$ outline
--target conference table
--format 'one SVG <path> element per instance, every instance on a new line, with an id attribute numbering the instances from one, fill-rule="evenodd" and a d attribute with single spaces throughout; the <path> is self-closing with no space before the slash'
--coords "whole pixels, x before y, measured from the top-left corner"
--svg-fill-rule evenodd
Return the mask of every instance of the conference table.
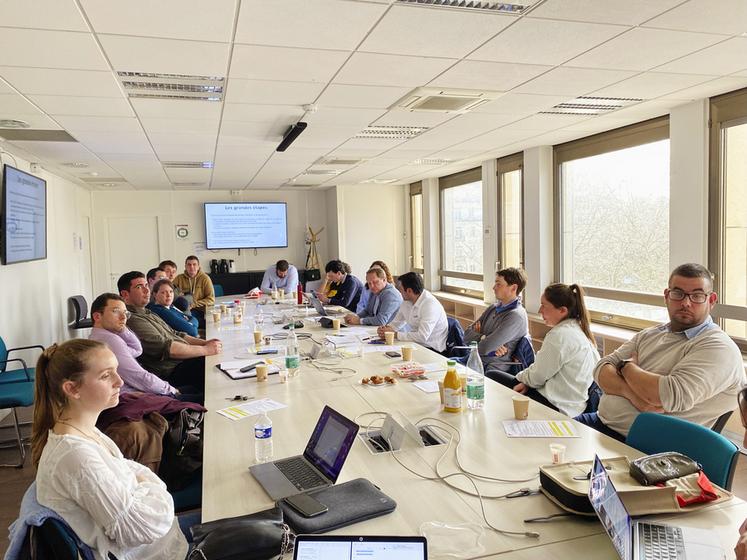
<path id="1" fill-rule="evenodd" d="M 254 339 L 256 301 L 242 300 L 245 310 L 241 324 L 226 315 L 216 324 L 207 316 L 207 338 L 219 338 L 223 343 L 223 354 L 206 358 L 205 407 L 202 521 L 242 515 L 270 508 L 275 504 L 247 470 L 254 462 L 254 418 L 229 419 L 216 411 L 267 397 L 287 406 L 268 413 L 273 423 L 274 459 L 301 454 L 325 404 L 360 424 L 361 432 L 380 427 L 384 412 L 406 417 L 414 424 L 429 425 L 446 443 L 423 448 L 407 438 L 400 451 L 375 454 L 357 437 L 337 483 L 366 477 L 397 502 L 395 512 L 334 531 L 340 534 L 416 535 L 425 529 L 429 535 L 482 533 L 478 543 L 463 558 L 569 559 L 584 558 L 613 559 L 618 557 L 598 520 L 576 516 L 557 517 L 541 523 L 524 523 L 525 519 L 551 516 L 564 512 L 539 492 L 538 466 L 551 463 L 549 444 L 556 441 L 566 445 L 565 461 L 589 461 L 596 454 L 603 458 L 622 456 L 637 457 L 642 453 L 573 421 L 579 438 L 509 438 L 501 421 L 513 419 L 512 391 L 486 378 L 484 409 L 450 413 L 442 411 L 438 392 L 426 393 L 407 380 L 384 386 L 362 385 L 360 379 L 372 375 L 391 375 L 390 366 L 401 361 L 371 347 L 361 356 L 356 345 L 342 352 L 344 357 L 304 359 L 297 375 L 283 384 L 277 374 L 262 382 L 251 379 L 234 380 L 217 368 L 218 363 L 256 357 Z M 712 529 L 718 533 L 727 558 L 731 558 L 741 522 L 747 517 L 747 503 L 736 498 L 689 513 L 654 516 L 678 525 Z M 274 336 L 270 346 L 283 346 L 287 331 L 273 321 L 303 320 L 305 326 L 295 331 L 306 338 L 299 339 L 302 355 L 318 347 L 331 331 L 318 326 L 318 317 L 289 301 L 263 305 L 263 334 Z M 502 534 L 487 527 L 474 488 L 464 475 L 435 481 L 437 464 L 440 475 L 458 472 L 456 442 L 460 464 L 465 471 L 505 481 L 475 479 L 483 498 L 484 513 L 492 525 L 502 530 L 539 533 L 538 537 Z M 443 364 L 442 372 L 427 373 L 430 380 L 443 378 L 446 359 L 423 346 L 415 346 L 412 359 L 423 364 Z M 563 415 L 532 400 L 528 420 L 569 420 Z M 443 542 L 430 538 L 429 553 L 436 559 Z M 499 497 L 527 488 L 530 494 L 511 498 Z M 236 395 L 247 396 L 248 401 L 229 401 Z M 233 297 L 219 298 L 218 303 L 233 302 Z M 365 328 L 375 337 L 375 326 Z"/>

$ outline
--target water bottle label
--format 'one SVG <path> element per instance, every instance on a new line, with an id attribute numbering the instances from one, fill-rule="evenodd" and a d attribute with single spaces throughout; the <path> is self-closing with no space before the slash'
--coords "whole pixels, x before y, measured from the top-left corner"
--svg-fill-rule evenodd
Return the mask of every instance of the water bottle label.
<path id="1" fill-rule="evenodd" d="M 286 369 L 296 369 L 300 367 L 300 356 L 296 355 L 291 356 L 285 356 L 285 365 Z"/>
<path id="2" fill-rule="evenodd" d="M 484 385 L 469 385 L 468 383 L 467 390 L 467 398 L 470 400 L 480 400 L 484 399 Z"/>
<path id="3" fill-rule="evenodd" d="M 255 430 L 255 439 L 267 439 L 272 437 L 272 426 L 263 428 L 259 427 L 255 427 L 254 432 Z"/>

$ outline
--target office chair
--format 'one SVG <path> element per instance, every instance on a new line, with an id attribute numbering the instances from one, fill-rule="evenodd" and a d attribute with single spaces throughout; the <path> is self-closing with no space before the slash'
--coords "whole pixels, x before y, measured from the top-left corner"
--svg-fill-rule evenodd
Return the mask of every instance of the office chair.
<path id="1" fill-rule="evenodd" d="M 468 351 L 463 348 L 456 348 L 465 346 L 464 337 L 464 331 L 459 321 L 455 318 L 451 317 L 447 317 L 448 328 L 447 333 L 446 348 L 442 354 L 446 357 L 463 357 L 467 355 Z"/>
<path id="2" fill-rule="evenodd" d="M 24 350 L 37 349 L 44 351 L 44 347 L 40 345 L 35 345 L 12 348 L 8 348 L 1 336 L 0 339 L 0 383 L 5 383 L 30 380 L 33 381 L 35 378 L 35 367 L 29 367 L 24 359 L 16 358 L 10 358 L 11 353 Z M 22 367 L 15 369 L 6 369 L 7 364 L 12 362 L 20 364 Z"/>
<path id="3" fill-rule="evenodd" d="M 718 418 L 715 422 L 711 428 L 715 433 L 721 433 L 732 414 L 734 411 L 727 411 Z"/>
<path id="4" fill-rule="evenodd" d="M 222 297 L 224 294 L 224 290 L 222 285 L 218 284 L 214 284 L 213 286 L 214 290 L 214 296 L 217 297 Z"/>
<path id="5" fill-rule="evenodd" d="M 0 467 L 5 467 L 22 468 L 24 464 L 26 456 L 26 452 L 21 434 L 16 408 L 33 406 L 34 400 L 34 381 L 27 374 L 26 379 L 12 382 L 0 383 L 0 410 L 7 409 L 12 409 L 17 444 L 20 456 L 20 462 L 16 464 L 6 464 L 0 465 Z M 2 361 L 0 365 L 4 365 L 7 361 Z M 0 380 L 5 374 L 0 374 Z"/>
<path id="6" fill-rule="evenodd" d="M 74 323 L 68 328 L 75 329 L 83 329 L 90 328 L 94 325 L 92 319 L 87 317 L 88 309 L 87 303 L 85 299 L 82 295 L 76 295 L 67 299 L 72 304 L 75 315 Z"/>
<path id="7" fill-rule="evenodd" d="M 630 429 L 625 443 L 647 454 L 671 451 L 680 452 L 701 464 L 705 473 L 712 482 L 727 490 L 731 489 L 736 464 L 739 453 L 737 446 L 723 436 L 703 426 L 669 415 L 653 413 L 640 413 Z"/>
<path id="8" fill-rule="evenodd" d="M 744 448 L 747 447 L 747 387 L 740 390 L 737 396 L 738 407 L 740 412 L 740 416 L 742 424 L 745 429 L 745 434 L 743 442 L 743 448 Z M 747 452 L 743 449 L 741 453 L 747 454 Z"/>

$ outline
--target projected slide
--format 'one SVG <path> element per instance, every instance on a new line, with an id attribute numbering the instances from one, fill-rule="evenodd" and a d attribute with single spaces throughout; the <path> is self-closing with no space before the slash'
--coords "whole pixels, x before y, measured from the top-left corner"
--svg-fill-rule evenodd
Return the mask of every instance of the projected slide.
<path id="1" fill-rule="evenodd" d="M 4 232 L 4 259 L 7 264 L 46 258 L 46 181 L 6 165 L 3 182 L 4 186 L 3 228 Z"/>
<path id="2" fill-rule="evenodd" d="M 285 203 L 205 203 L 205 216 L 206 244 L 208 249 L 259 248 L 288 247 L 287 228 L 287 212 Z"/>

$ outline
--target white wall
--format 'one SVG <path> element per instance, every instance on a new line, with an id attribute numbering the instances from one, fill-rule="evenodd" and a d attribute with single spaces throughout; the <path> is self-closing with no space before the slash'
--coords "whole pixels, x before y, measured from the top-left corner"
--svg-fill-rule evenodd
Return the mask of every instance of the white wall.
<path id="1" fill-rule="evenodd" d="M 194 253 L 200 258 L 203 269 L 209 272 L 210 259 L 234 259 L 237 271 L 265 269 L 280 259 L 286 259 L 299 268 L 304 268 L 308 249 L 304 242 L 308 224 L 316 231 L 324 225 L 325 229 L 321 234 L 318 248 L 322 264 L 329 254 L 329 247 L 327 242 L 328 218 L 326 207 L 326 196 L 324 191 L 264 191 L 241 191 L 240 196 L 233 196 L 227 191 L 135 191 L 93 192 L 92 197 L 94 216 L 92 227 L 98 233 L 94 246 L 94 280 L 95 292 L 116 291 L 113 281 L 108 276 L 108 258 L 107 219 L 113 217 L 136 216 L 140 217 L 151 216 L 156 217 L 158 222 L 158 245 L 160 260 L 171 259 L 182 269 L 185 257 Z M 287 203 L 289 247 L 276 249 L 256 249 L 209 251 L 204 248 L 205 237 L 203 203 L 220 201 L 281 201 Z M 185 224 L 189 226 L 189 238 L 185 240 L 176 238 L 176 224 Z"/>
<path id="2" fill-rule="evenodd" d="M 363 280 L 372 260 L 382 260 L 387 264 L 394 276 L 410 271 L 407 260 L 405 219 L 407 219 L 404 197 L 408 187 L 402 185 L 364 185 L 341 185 L 336 187 L 338 215 L 337 225 L 340 244 L 339 258 L 351 265 L 354 274 Z"/>
<path id="3" fill-rule="evenodd" d="M 89 236 L 82 230 L 91 214 L 91 200 L 89 191 L 42 169 L 34 173 L 47 181 L 47 259 L 31 262 L 0 266 L 0 334 L 9 348 L 37 344 L 47 346 L 53 342 L 65 340 L 76 335 L 66 329 L 69 320 L 67 298 L 74 295 L 83 295 L 90 303 L 92 294 L 90 279 L 91 269 L 89 248 L 85 241 Z M 15 161 L 4 153 L 1 160 L 30 173 L 30 163 L 16 156 Z M 36 357 L 37 353 L 25 356 L 30 360 Z"/>

